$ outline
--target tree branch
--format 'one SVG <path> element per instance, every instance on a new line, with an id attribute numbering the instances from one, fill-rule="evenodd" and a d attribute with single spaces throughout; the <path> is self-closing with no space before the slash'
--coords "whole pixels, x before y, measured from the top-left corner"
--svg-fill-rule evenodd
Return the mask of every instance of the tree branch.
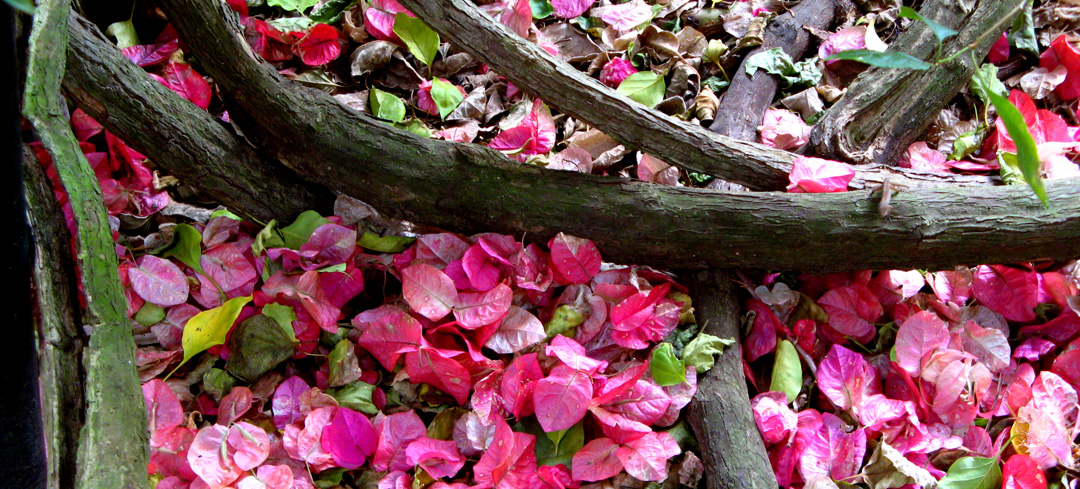
<path id="1" fill-rule="evenodd" d="M 257 60 L 240 35 L 234 14 L 212 0 L 168 0 L 163 4 L 178 31 L 218 83 L 235 120 L 243 123 L 245 133 L 303 176 L 370 203 L 390 215 L 461 232 L 489 231 L 528 236 L 543 241 L 560 231 L 595 240 L 607 259 L 672 268 L 753 267 L 777 270 L 828 270 L 946 268 L 956 265 L 1080 256 L 1080 179 L 1047 183 L 1051 208 L 1043 208 L 1027 187 L 944 188 L 901 192 L 893 197 L 894 211 L 886 221 L 877 216 L 878 197 L 868 191 L 827 194 L 746 193 L 732 194 L 703 189 L 677 188 L 520 165 L 485 147 L 419 138 L 344 107 L 327 94 L 282 79 L 271 66 Z"/>
<path id="2" fill-rule="evenodd" d="M 961 55 L 954 60 L 924 71 L 872 68 L 859 75 L 844 95 L 813 128 L 809 144 L 818 155 L 859 163 L 893 163 L 922 134 L 938 113 L 970 79 L 977 65 L 974 60 L 982 60 L 1027 0 L 968 0 L 962 3 L 951 0 L 931 0 L 920 10 L 923 16 L 960 32 L 943 43 L 942 55 L 947 56 L 975 42 L 971 55 Z M 922 22 L 913 22 L 888 50 L 906 53 L 933 63 L 938 43 L 930 29 Z"/>
<path id="3" fill-rule="evenodd" d="M 418 15 L 442 36 L 513 81 L 518 87 L 543 99 L 571 116 L 590 123 L 629 148 L 638 148 L 680 168 L 708 174 L 758 190 L 772 190 L 785 188 L 795 154 L 781 150 L 716 134 L 702 127 L 677 120 L 630 100 L 557 59 L 534 44 L 523 39 L 492 19 L 467 0 L 400 0 L 402 4 Z M 992 182 L 989 178 L 914 172 L 897 168 L 892 171 L 891 181 L 913 188 L 964 185 L 982 186 Z M 859 169 L 851 185 L 855 188 L 869 188 L 879 185 L 885 176 L 879 168 Z"/>
<path id="4" fill-rule="evenodd" d="M 124 141 L 151 158 L 154 163 L 185 182 L 196 185 L 208 195 L 234 211 L 260 220 L 289 219 L 308 209 L 329 211 L 333 204 L 333 194 L 323 187 L 304 182 L 278 162 L 265 160 L 249 145 L 213 117 L 146 75 L 144 71 L 121 55 L 115 46 L 106 41 L 95 26 L 77 15 L 73 15 L 67 28 L 71 39 L 67 51 L 68 66 L 63 85 L 76 104 L 112 132 L 124 135 Z M 116 86 L 120 80 L 127 90 L 117 90 Z M 146 124 L 147 119 L 153 120 L 155 124 Z"/>
<path id="5" fill-rule="evenodd" d="M 68 194 L 78 227 L 78 254 L 82 284 L 87 300 L 87 319 L 93 328 L 86 354 L 86 418 L 79 445 L 76 488 L 133 488 L 145 486 L 148 457 L 147 416 L 135 367 L 135 346 L 117 269 L 117 260 L 112 236 L 97 179 L 79 147 L 61 105 L 60 86 L 65 67 L 65 50 L 68 39 L 67 30 L 56 26 L 67 25 L 70 2 L 62 0 L 44 0 L 37 5 L 30 41 L 25 100 L 25 112 L 50 155 L 63 185 Z"/>

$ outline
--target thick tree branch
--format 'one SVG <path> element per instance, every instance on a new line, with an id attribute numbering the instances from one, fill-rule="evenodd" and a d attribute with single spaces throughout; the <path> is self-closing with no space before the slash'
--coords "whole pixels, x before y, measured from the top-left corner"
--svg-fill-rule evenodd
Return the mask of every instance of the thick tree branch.
<path id="1" fill-rule="evenodd" d="M 691 290 L 698 323 L 704 325 L 703 332 L 722 338 L 735 340 L 718 358 L 714 367 L 700 379 L 698 391 L 689 405 L 688 417 L 701 449 L 702 459 L 708 470 L 706 481 L 708 489 L 752 488 L 757 489 L 776 488 L 776 482 L 763 441 L 756 430 L 743 371 L 742 354 L 739 339 L 740 309 L 730 272 L 707 270 L 684 274 L 682 278 Z"/>
<path id="2" fill-rule="evenodd" d="M 294 173 L 276 162 L 263 160 L 254 149 L 213 117 L 146 75 L 144 71 L 119 54 L 118 50 L 104 39 L 95 26 L 74 14 L 67 27 L 71 39 L 67 51 L 68 66 L 63 85 L 76 104 L 112 132 L 124 135 L 124 141 L 152 159 L 159 166 L 186 183 L 196 185 L 211 197 L 233 210 L 260 220 L 289 219 L 308 209 L 327 211 L 332 208 L 333 195 L 325 188 L 302 181 Z M 126 91 L 116 90 L 118 84 L 126 86 Z M 155 120 L 154 124 L 146 124 L 146 119 Z"/>
<path id="3" fill-rule="evenodd" d="M 637 148 L 654 155 L 673 165 L 689 170 L 708 174 L 758 190 L 784 189 L 795 155 L 763 145 L 734 139 L 713 133 L 699 126 L 679 121 L 630 100 L 557 59 L 536 45 L 523 39 L 492 19 L 467 0 L 400 0 L 405 5 L 444 37 L 511 80 L 520 88 L 534 94 L 570 115 L 590 123 L 628 147 Z M 894 169 L 890 180 L 912 188 L 948 185 L 985 185 L 991 183 L 989 178 L 925 173 Z M 880 184 L 884 176 L 880 168 L 860 168 L 851 185 L 855 188 L 869 188 Z"/>
<path id="4" fill-rule="evenodd" d="M 989 49 L 1028 0 L 933 0 L 927 2 L 920 14 L 960 32 L 945 42 L 942 52 L 944 58 L 974 43 L 974 49 L 952 61 L 924 71 L 872 68 L 861 74 L 842 97 L 814 127 L 809 143 L 816 153 L 827 157 L 860 163 L 893 163 L 924 131 L 938 113 L 970 79 L 978 60 L 983 60 Z M 920 22 L 914 22 L 891 46 L 889 50 L 903 52 L 932 63 L 939 44 L 930 29 Z"/>
<path id="5" fill-rule="evenodd" d="M 762 45 L 748 54 L 736 72 L 731 78 L 731 83 L 725 92 L 713 122 L 709 127 L 711 131 L 737 139 L 754 142 L 759 140 L 757 128 L 761 124 L 765 112 L 775 97 L 779 84 L 779 78 L 763 72 L 751 77 L 746 73 L 747 62 L 754 55 L 779 46 L 793 59 L 800 59 L 810 43 L 810 32 L 805 28 L 828 29 L 834 18 L 840 13 L 844 2 L 833 0 L 804 0 L 797 5 L 770 22 L 765 30 Z"/>
<path id="6" fill-rule="evenodd" d="M 270 150 L 304 177 L 366 201 L 394 216 L 462 232 L 488 231 L 528 235 L 530 239 L 544 240 L 561 231 L 595 240 L 607 258 L 616 262 L 643 263 L 669 268 L 754 267 L 778 270 L 827 270 L 944 268 L 956 265 L 1080 256 L 1080 180 L 1049 182 L 1050 208 L 1044 208 L 1027 187 L 951 188 L 904 191 L 893 197 L 894 213 L 885 221 L 877 215 L 878 194 L 864 191 L 833 194 L 729 193 L 698 189 L 666 187 L 520 165 L 485 147 L 418 138 L 345 107 L 326 94 L 282 79 L 271 66 L 257 60 L 239 33 L 235 16 L 213 0 L 170 0 L 163 3 L 179 32 L 217 81 L 235 119 L 244 123 L 245 133 Z"/>
<path id="7" fill-rule="evenodd" d="M 65 51 L 68 38 L 67 30 L 56 26 L 67 25 L 70 1 L 46 0 L 37 5 L 30 41 L 25 100 L 25 111 L 49 154 L 70 200 L 78 229 L 78 254 L 83 290 L 87 299 L 87 320 L 93 329 L 86 354 L 86 417 L 78 448 L 77 488 L 134 488 L 145 486 L 148 457 L 147 416 L 135 367 L 135 346 L 117 269 L 117 260 L 112 236 L 97 179 L 79 147 L 62 108 L 60 85 L 65 68 Z"/>

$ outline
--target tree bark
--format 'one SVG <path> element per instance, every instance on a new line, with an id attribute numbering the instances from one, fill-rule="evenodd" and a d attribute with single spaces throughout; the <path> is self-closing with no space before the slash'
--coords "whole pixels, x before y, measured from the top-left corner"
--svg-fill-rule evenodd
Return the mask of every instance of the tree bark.
<path id="1" fill-rule="evenodd" d="M 729 271 L 708 270 L 684 274 L 683 277 L 691 291 L 698 324 L 705 324 L 703 332 L 722 338 L 735 339 L 735 343 L 725 348 L 712 368 L 699 381 L 697 393 L 689 405 L 689 421 L 695 433 L 701 451 L 703 464 L 709 468 L 706 477 L 707 489 L 752 488 L 776 488 L 776 482 L 763 441 L 756 429 L 743 372 L 741 346 L 739 340 L 740 308 Z"/>
<path id="2" fill-rule="evenodd" d="M 85 344 L 79 318 L 73 303 L 78 293 L 74 280 L 77 275 L 70 246 L 71 238 L 51 184 L 33 152 L 28 150 L 24 152 L 25 169 L 24 180 L 27 191 L 27 203 L 34 236 L 33 290 L 36 309 L 41 391 L 47 393 L 42 399 L 42 416 L 44 424 L 46 450 L 48 454 L 47 487 L 54 489 L 70 488 L 75 486 L 78 435 L 82 426 L 83 392 L 83 377 L 80 358 Z"/>
<path id="3" fill-rule="evenodd" d="M 879 68 L 871 68 L 858 76 L 844 95 L 813 128 L 809 143 L 816 155 L 858 163 L 894 164 L 900 155 L 922 134 L 938 113 L 970 79 L 977 66 L 976 60 L 984 59 L 989 49 L 1028 0 L 930 0 L 919 14 L 960 32 L 944 43 L 941 54 L 946 57 L 973 43 L 972 56 L 962 55 L 951 61 L 923 71 Z M 931 30 L 923 22 L 913 22 L 888 50 L 906 53 L 929 62 L 934 63 L 938 43 Z"/>
<path id="4" fill-rule="evenodd" d="M 67 27 L 71 38 L 67 51 L 68 67 L 62 86 L 76 104 L 112 132 L 124 135 L 124 141 L 145 155 L 170 174 L 205 191 L 207 195 L 233 210 L 263 221 L 276 218 L 288 220 L 308 209 L 326 212 L 332 209 L 334 195 L 325 188 L 305 182 L 278 162 L 261 158 L 257 151 L 204 110 L 179 97 L 165 86 L 146 75 L 144 70 L 118 54 L 116 48 L 108 42 L 91 23 L 74 14 Z M 120 79 L 127 90 L 121 92 L 115 87 Z"/>
<path id="5" fill-rule="evenodd" d="M 762 72 L 751 77 L 746 74 L 747 61 L 754 55 L 776 47 L 780 48 L 793 59 L 799 59 L 807 49 L 811 37 L 806 27 L 827 30 L 842 8 L 842 2 L 835 0 L 805 0 L 769 23 L 765 30 L 763 44 L 748 54 L 733 77 L 717 110 L 715 118 L 709 129 L 714 132 L 744 141 L 755 142 L 759 140 L 757 128 L 761 124 L 766 110 L 772 102 L 779 85 L 778 77 Z"/>
<path id="6" fill-rule="evenodd" d="M 894 211 L 887 220 L 877 214 L 878 194 L 865 191 L 832 194 L 726 193 L 704 189 L 676 188 L 520 165 L 485 147 L 419 138 L 351 110 L 324 93 L 282 79 L 272 67 L 257 61 L 220 6 L 208 0 L 174 0 L 164 3 L 182 37 L 204 60 L 224 60 L 204 63 L 248 136 L 306 178 L 370 203 L 389 215 L 464 233 L 485 231 L 519 234 L 541 242 L 561 231 L 594 240 L 610 260 L 672 268 L 738 267 L 812 271 L 873 269 L 949 268 L 957 264 L 994 263 L 1080 256 L 1080 202 L 1073 198 L 1080 190 L 1080 180 L 1049 182 L 1050 209 L 1041 206 L 1027 187 L 943 188 L 901 192 L 893 197 Z"/>
<path id="7" fill-rule="evenodd" d="M 117 258 L 98 182 L 75 139 L 61 105 L 60 86 L 64 71 L 67 30 L 55 28 L 66 25 L 70 9 L 67 0 L 45 0 L 37 5 L 30 40 L 25 111 L 50 156 L 69 198 L 78 228 L 78 256 L 83 290 L 87 299 L 87 318 L 93 331 L 86 352 L 86 418 L 79 442 L 76 488 L 136 488 L 145 486 L 148 457 L 147 416 L 135 367 L 135 346 L 117 269 Z"/>

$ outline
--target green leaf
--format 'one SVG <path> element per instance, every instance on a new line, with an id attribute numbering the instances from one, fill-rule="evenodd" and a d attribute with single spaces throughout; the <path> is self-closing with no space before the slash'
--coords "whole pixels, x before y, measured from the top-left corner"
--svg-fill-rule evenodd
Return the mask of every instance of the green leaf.
<path id="1" fill-rule="evenodd" d="M 299 12 L 301 13 L 317 4 L 319 0 L 267 0 L 267 5 L 280 7 L 286 10 L 291 11 Z"/>
<path id="2" fill-rule="evenodd" d="M 224 344 L 228 332 L 238 317 L 242 308 L 252 300 L 252 296 L 244 296 L 228 300 L 220 306 L 199 313 L 189 319 L 184 328 L 182 337 L 183 359 L 178 368 L 195 355 L 211 347 Z"/>
<path id="3" fill-rule="evenodd" d="M 292 224 L 281 229 L 280 233 L 283 238 L 285 247 L 296 250 L 306 243 L 315 229 L 330 222 L 326 218 L 322 217 L 317 211 L 309 210 L 300 214 Z"/>
<path id="4" fill-rule="evenodd" d="M 801 390 L 803 379 L 801 361 L 794 345 L 789 340 L 782 340 L 776 350 L 775 358 L 770 387 L 771 391 L 783 392 L 787 397 L 789 403 L 793 402 Z"/>
<path id="5" fill-rule="evenodd" d="M 105 32 L 116 39 L 116 44 L 118 49 L 122 49 L 141 44 L 134 26 L 132 20 L 128 20 L 114 23 L 109 25 Z"/>
<path id="6" fill-rule="evenodd" d="M 244 219 L 232 212 L 225 208 L 221 208 L 213 212 L 210 216 L 211 218 L 220 217 L 225 217 L 234 220 L 239 221 L 243 221 Z"/>
<path id="7" fill-rule="evenodd" d="M 931 30 L 940 43 L 946 39 L 957 34 L 959 32 L 929 19 L 925 18 L 909 7 L 904 6 L 900 8 L 899 17 L 914 19 L 924 22 Z"/>
<path id="8" fill-rule="evenodd" d="M 684 348 L 682 360 L 685 366 L 695 366 L 698 376 L 712 368 L 715 361 L 714 356 L 723 353 L 724 347 L 733 344 L 735 340 L 727 339 L 722 339 L 718 337 L 704 333 L 701 333 Z"/>
<path id="9" fill-rule="evenodd" d="M 334 467 L 336 468 L 327 469 L 320 472 L 314 477 L 314 486 L 320 489 L 328 489 L 341 485 L 343 474 L 348 470 L 341 467 Z"/>
<path id="10" fill-rule="evenodd" d="M 277 220 L 271 220 L 255 237 L 252 246 L 253 255 L 257 257 L 263 255 L 268 248 L 284 247 L 285 243 L 277 229 L 278 225 Z"/>
<path id="11" fill-rule="evenodd" d="M 268 24 L 283 32 L 300 32 L 305 31 L 310 28 L 316 23 L 306 17 L 284 17 L 267 21 Z"/>
<path id="12" fill-rule="evenodd" d="M 775 47 L 756 54 L 750 57 L 746 62 L 746 72 L 748 76 L 754 76 L 759 69 L 763 70 L 768 73 L 780 76 L 795 72 L 794 63 L 790 56 L 784 52 L 781 48 Z"/>
<path id="13" fill-rule="evenodd" d="M 859 61 L 874 66 L 893 69 L 904 69 L 925 70 L 930 68 L 934 65 L 904 53 L 896 52 L 881 52 L 869 50 L 848 50 L 836 53 L 826 59 L 826 61 L 835 59 Z"/>
<path id="14" fill-rule="evenodd" d="M 1017 16 L 1008 32 L 1008 39 L 1010 46 L 1034 55 L 1039 55 L 1039 48 L 1036 36 L 1033 18 L 1033 6 L 1034 0 L 1030 0 L 1025 5 L 1021 14 Z"/>
<path id="15" fill-rule="evenodd" d="M 372 113 L 376 117 L 394 122 L 400 122 L 405 118 L 406 109 L 404 104 L 401 99 L 397 96 L 376 88 L 372 88 L 369 95 Z"/>
<path id="16" fill-rule="evenodd" d="M 947 475 L 938 482 L 938 489 L 998 489 L 1001 485 L 1001 469 L 996 458 L 980 457 L 964 457 L 955 461 L 949 469 Z"/>
<path id="17" fill-rule="evenodd" d="M 550 2 L 550 0 L 530 0 L 530 5 L 534 19 L 542 19 L 546 18 L 554 13 L 553 7 Z"/>
<path id="18" fill-rule="evenodd" d="M 348 8 L 355 4 L 358 0 L 329 0 L 326 3 L 312 11 L 308 17 L 315 22 L 330 24 L 335 24 L 341 21 L 344 13 Z"/>
<path id="19" fill-rule="evenodd" d="M 562 334 L 565 336 L 572 336 L 572 334 L 568 334 L 584 321 L 584 316 L 578 311 L 570 305 L 566 304 L 559 307 L 554 311 L 551 319 L 545 326 L 545 332 L 549 338 Z"/>
<path id="20" fill-rule="evenodd" d="M 321 268 L 316 271 L 322 273 L 331 272 L 346 272 L 348 269 L 348 265 L 345 263 L 339 263 L 341 264 L 332 265 Z"/>
<path id="21" fill-rule="evenodd" d="M 439 111 L 440 118 L 444 119 L 448 115 L 462 102 L 464 97 L 458 87 L 450 83 L 445 82 L 437 78 L 432 80 L 431 96 Z"/>
<path id="22" fill-rule="evenodd" d="M 726 89 L 730 84 L 730 82 L 714 76 L 708 78 L 702 82 L 703 86 L 707 86 L 716 93 L 719 93 Z"/>
<path id="23" fill-rule="evenodd" d="M 698 444 L 694 434 L 691 428 L 685 420 L 681 420 L 670 428 L 663 430 L 671 435 L 678 444 L 681 449 L 685 451 L 698 449 Z"/>
<path id="24" fill-rule="evenodd" d="M 164 258 L 175 257 L 188 266 L 200 273 L 205 273 L 201 266 L 201 243 L 202 237 L 200 232 L 190 225 L 182 223 L 173 227 L 173 239 L 171 243 L 165 247 L 153 253 Z"/>
<path id="25" fill-rule="evenodd" d="M 981 130 L 977 129 L 960 135 L 953 141 L 953 150 L 949 156 L 949 160 L 960 160 L 974 153 L 981 146 L 983 139 L 985 133 Z"/>
<path id="26" fill-rule="evenodd" d="M 204 374 L 202 380 L 204 391 L 214 399 L 219 400 L 233 388 L 237 379 L 224 370 L 217 368 L 212 368 Z"/>
<path id="27" fill-rule="evenodd" d="M 538 465 L 553 465 L 564 464 L 569 468 L 571 464 L 571 457 L 584 446 L 584 432 L 583 423 L 579 422 L 567 430 L 545 433 L 546 437 L 537 437 L 537 449 Z M 547 443 L 542 442 L 540 438 L 545 438 Z"/>
<path id="28" fill-rule="evenodd" d="M 352 342 L 347 339 L 342 339 L 335 346 L 328 356 L 328 365 L 329 369 L 328 380 L 330 386 L 341 386 L 356 381 L 360 375 L 360 370 L 358 362 Z"/>
<path id="29" fill-rule="evenodd" d="M 411 244 L 415 242 L 416 238 L 401 236 L 380 236 L 371 232 L 364 232 L 358 240 L 357 245 L 366 249 L 386 253 L 398 253 L 408 248 Z"/>
<path id="30" fill-rule="evenodd" d="M 668 386 L 680 384 L 686 381 L 685 376 L 685 366 L 675 355 L 673 351 L 673 347 L 671 343 L 664 342 L 657 346 L 652 352 L 650 363 L 650 370 L 653 378 L 656 383 L 661 386 Z"/>
<path id="31" fill-rule="evenodd" d="M 415 118 L 411 118 L 403 122 L 391 124 L 396 128 L 401 129 L 425 138 L 429 138 L 432 137 L 432 131 L 421 121 Z"/>
<path id="32" fill-rule="evenodd" d="M 398 35 L 412 54 L 426 65 L 432 64 L 441 42 L 438 34 L 418 18 L 411 17 L 404 13 L 395 14 L 393 32 Z"/>
<path id="33" fill-rule="evenodd" d="M 32 0 L 4 0 L 9 6 L 26 14 L 33 15 L 35 10 Z"/>
<path id="34" fill-rule="evenodd" d="M 325 391 L 336 400 L 340 406 L 371 415 L 378 413 L 378 410 L 372 402 L 372 395 L 376 386 L 360 381 L 356 381 L 338 388 Z"/>
<path id="35" fill-rule="evenodd" d="M 456 406 L 444 410 L 438 413 L 427 427 L 427 437 L 434 439 L 445 440 L 452 440 L 454 424 L 460 417 L 469 412 L 462 408 Z"/>
<path id="36" fill-rule="evenodd" d="M 1041 162 L 1038 156 L 1036 145 L 1023 117 L 1019 111 L 1008 99 L 990 91 L 989 96 L 1005 126 L 1008 133 L 1016 145 L 1018 162 L 1023 177 L 1045 206 L 1049 206 L 1041 175 Z"/>
<path id="37" fill-rule="evenodd" d="M 1000 168 L 999 173 L 1002 180 L 1006 185 L 1018 185 L 1026 182 L 1020 169 L 1018 159 L 1016 153 L 999 152 L 997 156 Z"/>
<path id="38" fill-rule="evenodd" d="M 985 63 L 975 70 L 969 83 L 969 88 L 985 103 L 990 103 L 988 94 L 992 92 L 1004 98 L 1008 97 L 1008 91 L 1004 84 L 997 78 L 998 68 L 990 63 Z"/>
<path id="39" fill-rule="evenodd" d="M 140 324 L 146 326 L 151 326 L 163 320 L 166 316 L 165 310 L 160 306 L 146 301 L 144 304 L 136 314 L 134 320 Z"/>
<path id="40" fill-rule="evenodd" d="M 231 354 L 224 368 L 237 377 L 248 382 L 253 382 L 285 360 L 291 357 L 294 352 L 295 338 L 286 334 L 275 320 L 264 315 L 260 314 L 251 317 L 239 324 L 229 339 L 228 346 Z"/>
<path id="41" fill-rule="evenodd" d="M 618 92 L 650 108 L 654 107 L 662 101 L 666 88 L 663 77 L 651 71 L 644 71 L 629 75 L 617 88 Z"/>
<path id="42" fill-rule="evenodd" d="M 274 320 L 282 330 L 289 337 L 292 342 L 298 341 L 295 335 L 295 331 L 292 324 L 297 318 L 293 307 L 275 303 L 267 303 L 262 310 L 262 314 Z"/>

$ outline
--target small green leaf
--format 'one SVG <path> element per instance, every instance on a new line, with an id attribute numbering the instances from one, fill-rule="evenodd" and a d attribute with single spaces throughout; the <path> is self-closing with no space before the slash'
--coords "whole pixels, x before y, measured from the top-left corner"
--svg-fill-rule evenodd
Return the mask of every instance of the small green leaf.
<path id="1" fill-rule="evenodd" d="M 545 332 L 549 338 L 562 334 L 565 336 L 572 336 L 572 334 L 568 334 L 584 321 L 584 316 L 578 311 L 570 305 L 566 304 L 559 307 L 554 311 L 551 319 L 545 326 Z"/>
<path id="2" fill-rule="evenodd" d="M 534 19 L 542 19 L 546 18 L 554 13 L 554 9 L 549 0 L 530 0 L 530 5 Z"/>
<path id="3" fill-rule="evenodd" d="M 1015 143 L 1017 150 L 1017 156 L 1020 170 L 1025 180 L 1037 195 L 1044 205 L 1049 206 L 1041 175 L 1041 162 L 1038 156 L 1036 144 L 1021 113 L 1008 99 L 990 91 L 989 96 L 1005 126 L 1008 133 Z"/>
<path id="4" fill-rule="evenodd" d="M 675 355 L 673 351 L 673 347 L 671 343 L 664 342 L 657 346 L 652 353 L 650 363 L 650 370 L 653 378 L 656 383 L 661 386 L 668 386 L 680 384 L 686 381 L 685 374 L 685 365 Z"/>
<path id="5" fill-rule="evenodd" d="M 753 77 L 760 68 L 768 73 L 781 76 L 795 71 L 794 63 L 790 56 L 779 47 L 775 47 L 756 54 L 747 59 L 745 71 L 747 75 Z"/>
<path id="6" fill-rule="evenodd" d="M 316 23 L 306 17 L 283 17 L 267 21 L 267 24 L 283 32 L 302 32 L 312 27 Z"/>
<path id="7" fill-rule="evenodd" d="M 326 218 L 322 217 L 317 211 L 309 210 L 300 214 L 292 224 L 280 229 L 280 233 L 283 238 L 285 246 L 291 249 L 298 249 L 309 240 L 311 235 L 315 229 L 330 222 Z"/>
<path id="8" fill-rule="evenodd" d="M 441 43 L 439 35 L 418 18 L 411 17 L 404 13 L 397 13 L 394 20 L 393 32 L 398 35 L 412 54 L 426 65 L 430 66 L 433 62 Z"/>
<path id="9" fill-rule="evenodd" d="M 793 402 L 801 390 L 803 380 L 801 360 L 793 344 L 787 340 L 782 340 L 776 349 L 775 358 L 770 386 L 770 390 L 784 393 L 789 403 Z"/>
<path id="10" fill-rule="evenodd" d="M 415 118 L 410 118 L 403 122 L 391 124 L 396 128 L 401 129 L 425 138 L 431 138 L 433 133 L 423 122 Z"/>
<path id="11" fill-rule="evenodd" d="M 372 402 L 372 395 L 376 386 L 360 381 L 356 381 L 338 388 L 325 391 L 336 400 L 340 406 L 373 415 L 379 411 Z"/>
<path id="12" fill-rule="evenodd" d="M 268 248 L 284 247 L 285 243 L 278 231 L 278 224 L 276 220 L 272 220 L 256 235 L 252 245 L 252 249 L 253 255 L 257 257 L 263 255 Z"/>
<path id="13" fill-rule="evenodd" d="M 281 328 L 289 338 L 293 343 L 298 341 L 295 335 L 295 331 L 292 324 L 297 318 L 293 307 L 275 303 L 267 303 L 262 310 L 262 314 L 274 320 Z"/>
<path id="14" fill-rule="evenodd" d="M 105 32 L 116 39 L 116 44 L 118 49 L 122 49 L 141 44 L 134 26 L 132 20 L 128 20 L 114 23 L 109 25 Z"/>
<path id="15" fill-rule="evenodd" d="M 999 168 L 999 174 L 1003 182 L 1007 185 L 1017 185 L 1026 183 L 1026 182 L 1020 169 L 1017 154 L 999 151 L 998 156 Z"/>
<path id="16" fill-rule="evenodd" d="M 182 339 L 182 347 L 185 354 L 180 365 L 182 365 L 195 355 L 213 346 L 224 344 L 228 332 L 239 315 L 242 308 L 253 299 L 250 295 L 228 300 L 220 306 L 199 313 L 189 319 L 184 328 Z"/>
<path id="17" fill-rule="evenodd" d="M 376 88 L 372 88 L 369 97 L 371 106 L 372 114 L 376 117 L 394 122 L 400 122 L 405 118 L 406 109 L 404 104 L 401 99 L 397 96 Z"/>
<path id="18" fill-rule="evenodd" d="M 7 4 L 15 9 L 20 11 L 26 14 L 33 15 L 35 10 L 34 5 L 32 0 L 4 0 Z"/>
<path id="19" fill-rule="evenodd" d="M 455 422 L 462 416 L 470 411 L 455 406 L 444 410 L 438 413 L 427 427 L 427 437 L 440 440 L 453 440 L 453 431 Z"/>
<path id="20" fill-rule="evenodd" d="M 175 257 L 188 266 L 200 273 L 204 273 L 201 264 L 201 243 L 202 237 L 200 232 L 190 225 L 185 223 L 174 225 L 173 232 L 173 240 L 170 244 L 163 248 L 153 253 L 164 258 Z"/>
<path id="21" fill-rule="evenodd" d="M 294 351 L 295 336 L 286 334 L 273 318 L 260 314 L 251 317 L 239 324 L 229 339 L 228 346 L 231 354 L 224 368 L 242 380 L 253 382 L 285 360 L 291 357 Z"/>
<path id="22" fill-rule="evenodd" d="M 969 83 L 969 87 L 985 104 L 990 102 L 988 94 L 992 92 L 1004 98 L 1008 96 L 1008 91 L 1004 84 L 997 78 L 998 68 L 990 63 L 986 63 L 975 70 Z"/>
<path id="23" fill-rule="evenodd" d="M 324 4 L 313 10 L 308 17 L 315 22 L 330 24 L 335 24 L 341 21 L 344 13 L 348 8 L 355 4 L 358 0 L 329 0 Z"/>
<path id="24" fill-rule="evenodd" d="M 857 61 L 874 66 L 893 69 L 903 69 L 926 70 L 934 65 L 904 53 L 896 52 L 881 52 L 869 50 L 848 50 L 836 53 L 826 59 L 826 61 L 836 59 Z"/>
<path id="25" fill-rule="evenodd" d="M 938 489 L 995 489 L 1001 487 L 1001 469 L 996 458 L 980 457 L 964 457 L 955 461 L 949 469 L 947 475 L 938 481 Z"/>
<path id="26" fill-rule="evenodd" d="M 719 93 L 726 89 L 730 84 L 730 82 L 714 76 L 708 78 L 702 82 L 703 86 L 707 86 L 716 93 Z"/>
<path id="27" fill-rule="evenodd" d="M 680 420 L 677 424 L 663 431 L 666 432 L 672 436 L 678 444 L 681 449 L 685 451 L 698 449 L 698 444 L 694 434 L 691 428 L 685 420 Z"/>
<path id="28" fill-rule="evenodd" d="M 243 221 L 244 219 L 232 212 L 225 208 L 222 208 L 215 211 L 210 215 L 211 219 L 217 217 L 225 217 L 234 220 L 239 221 Z"/>
<path id="29" fill-rule="evenodd" d="M 983 131 L 977 129 L 960 135 L 953 141 L 953 150 L 949 156 L 949 160 L 960 160 L 974 153 L 981 146 L 984 135 Z"/>
<path id="30" fill-rule="evenodd" d="M 921 21 L 927 25 L 931 30 L 940 43 L 946 39 L 957 34 L 959 32 L 929 19 L 925 18 L 909 7 L 903 6 L 900 10 L 898 17 L 908 18 Z"/>
<path id="31" fill-rule="evenodd" d="M 564 464 L 571 467 L 571 457 L 584 446 L 584 432 L 583 423 L 579 422 L 567 430 L 545 433 L 548 443 L 544 443 L 537 439 L 537 448 L 538 466 Z"/>
<path id="32" fill-rule="evenodd" d="M 617 88 L 618 92 L 650 108 L 654 107 L 662 101 L 666 88 L 663 77 L 651 71 L 644 71 L 629 75 Z"/>
<path id="33" fill-rule="evenodd" d="M 374 233 L 365 231 L 357 241 L 357 246 L 370 250 L 385 253 L 398 253 L 408 248 L 411 244 L 415 242 L 416 238 L 401 236 L 380 236 Z"/>
<path id="34" fill-rule="evenodd" d="M 1021 14 L 1017 16 L 1008 32 L 1008 40 L 1011 46 L 1034 55 L 1039 55 L 1039 48 L 1036 36 L 1033 18 L 1033 6 L 1034 0 L 1027 1 Z"/>
<path id="35" fill-rule="evenodd" d="M 344 474 L 347 469 L 340 467 L 336 467 L 331 469 L 323 470 L 317 474 L 314 480 L 314 486 L 320 489 L 329 489 L 340 485 Z"/>
<path id="36" fill-rule="evenodd" d="M 317 4 L 319 0 L 267 0 L 267 5 L 280 7 L 286 10 L 291 11 L 299 12 L 301 13 Z"/>
<path id="37" fill-rule="evenodd" d="M 146 326 L 151 326 L 163 320 L 166 316 L 164 308 L 158 305 L 146 301 L 144 304 L 136 314 L 134 320 L 140 324 Z"/>
<path id="38" fill-rule="evenodd" d="M 234 387 L 237 379 L 224 370 L 217 368 L 212 368 L 204 374 L 202 378 L 203 388 L 205 392 L 213 398 L 218 401 Z"/>
<path id="39" fill-rule="evenodd" d="M 697 374 L 700 375 L 712 368 L 715 361 L 714 355 L 723 354 L 724 347 L 733 344 L 735 340 L 727 339 L 722 339 L 718 337 L 704 333 L 701 333 L 683 349 L 683 355 L 682 359 L 685 366 L 695 366 Z"/>
<path id="40" fill-rule="evenodd" d="M 341 339 L 336 345 L 328 356 L 328 365 L 329 369 L 328 380 L 330 386 L 343 386 L 355 381 L 360 377 L 360 370 L 358 362 L 352 342 L 347 339 Z"/>
<path id="41" fill-rule="evenodd" d="M 464 97 L 458 87 L 450 83 L 445 82 L 437 78 L 432 81 L 431 96 L 433 100 L 438 108 L 440 116 L 443 119 L 452 112 L 462 102 Z"/>

